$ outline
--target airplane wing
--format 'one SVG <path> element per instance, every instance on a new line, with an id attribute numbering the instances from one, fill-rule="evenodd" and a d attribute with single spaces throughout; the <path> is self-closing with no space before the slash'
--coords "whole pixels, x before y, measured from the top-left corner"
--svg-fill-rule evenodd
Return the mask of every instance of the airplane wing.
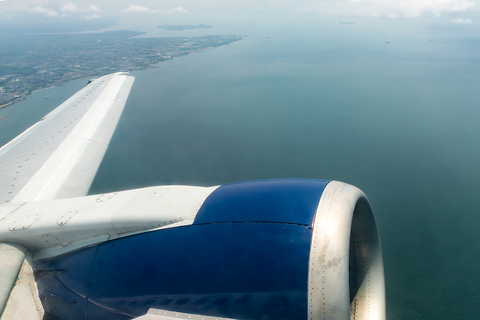
<path id="1" fill-rule="evenodd" d="M 180 320 L 234 320 L 229 318 L 219 317 L 214 317 L 202 315 L 196 315 L 187 313 L 175 312 L 157 309 L 150 308 L 146 315 L 140 316 L 132 320 L 171 320 L 175 319 Z"/>
<path id="2" fill-rule="evenodd" d="M 77 197 L 86 195 L 107 148 L 133 83 L 134 78 L 125 73 L 115 73 L 90 81 L 85 87 L 9 143 L 0 148 L 0 206 L 0 222 L 9 216 L 11 211 L 27 202 L 69 198 Z M 29 319 L 40 318 L 42 314 L 31 267 L 24 258 L 29 259 L 30 251 L 24 247 L 10 243 L 0 242 L 0 311 L 3 319 L 13 319 L 22 315 Z M 4 308 L 9 298 L 11 308 Z M 10 292 L 15 285 L 15 290 Z"/>
<path id="3" fill-rule="evenodd" d="M 125 73 L 117 73 L 102 77 L 92 81 L 81 90 L 20 135 L 0 149 L 0 204 L 11 203 L 22 203 L 30 201 L 39 201 L 77 197 L 86 195 L 107 148 L 130 91 L 134 78 Z"/>

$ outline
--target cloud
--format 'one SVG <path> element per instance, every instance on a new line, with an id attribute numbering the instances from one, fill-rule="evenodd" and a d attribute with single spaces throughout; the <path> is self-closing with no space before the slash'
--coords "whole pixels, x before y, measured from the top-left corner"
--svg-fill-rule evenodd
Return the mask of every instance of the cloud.
<path id="1" fill-rule="evenodd" d="M 473 9 L 476 5 L 475 0 L 341 0 L 332 2 L 325 2 L 311 6 L 302 8 L 298 11 L 308 12 L 309 11 L 316 11 L 324 13 L 353 16 L 370 17 L 403 18 L 432 17 L 439 17 L 443 14 L 464 12 Z"/>
<path id="2" fill-rule="evenodd" d="M 93 14 L 85 16 L 84 18 L 88 20 L 91 20 L 100 18 L 100 16 L 94 13 Z"/>
<path id="3" fill-rule="evenodd" d="M 90 4 L 90 5 L 85 11 L 90 14 L 87 15 L 83 17 L 88 20 L 92 20 L 97 19 L 102 17 L 97 14 L 98 13 L 103 11 L 97 6 L 93 4 Z"/>
<path id="4" fill-rule="evenodd" d="M 451 22 L 456 23 L 464 24 L 468 24 L 472 23 L 472 19 L 467 19 L 457 18 L 459 19 L 455 19 L 451 20 Z"/>
<path id="5" fill-rule="evenodd" d="M 54 17 L 58 15 L 58 12 L 55 10 L 50 8 L 36 7 L 32 9 L 29 11 L 33 12 L 45 14 L 49 17 Z"/>
<path id="6" fill-rule="evenodd" d="M 191 12 L 181 7 L 176 7 L 176 8 L 169 10 L 163 11 L 166 13 L 172 14 L 175 13 L 183 13 L 187 14 L 191 13 Z"/>
<path id="7" fill-rule="evenodd" d="M 156 10 L 150 10 L 149 8 L 141 6 L 139 6 L 131 4 L 127 9 L 123 10 L 123 12 L 153 12 Z"/>
<path id="8" fill-rule="evenodd" d="M 191 12 L 181 7 L 177 7 L 173 9 L 167 10 L 157 10 L 142 6 L 139 6 L 131 4 L 127 9 L 123 10 L 123 12 L 130 13 L 130 12 L 141 13 L 165 13 L 169 14 L 180 13 L 184 13 L 188 14 Z"/>
<path id="9" fill-rule="evenodd" d="M 63 12 L 67 12 L 72 13 L 77 11 L 77 7 L 72 3 L 70 3 L 65 5 L 61 8 L 62 13 Z"/>
<path id="10" fill-rule="evenodd" d="M 89 12 L 102 12 L 101 8 L 100 10 L 99 7 L 93 4 L 90 4 L 90 5 L 87 9 L 86 11 Z"/>

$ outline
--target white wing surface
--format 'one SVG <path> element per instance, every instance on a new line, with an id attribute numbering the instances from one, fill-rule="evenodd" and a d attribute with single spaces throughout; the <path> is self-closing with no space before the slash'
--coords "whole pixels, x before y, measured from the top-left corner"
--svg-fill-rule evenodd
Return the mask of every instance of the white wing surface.
<path id="1" fill-rule="evenodd" d="M 94 80 L 34 125 L 0 149 L 0 203 L 22 203 L 30 201 L 39 201 L 77 197 L 86 195 L 104 155 L 121 114 L 132 85 L 134 78 L 125 73 L 115 73 Z"/>
<path id="2" fill-rule="evenodd" d="M 9 218 L 14 218 L 15 223 L 21 223 L 26 218 L 15 219 L 11 214 L 28 202 L 78 197 L 86 195 L 104 155 L 128 97 L 134 78 L 125 73 L 116 73 L 99 78 L 90 82 L 82 89 L 31 127 L 0 149 L 0 225 L 5 226 L 12 224 Z M 0 235 L 0 313 L 3 319 L 42 319 L 43 313 L 29 261 L 32 249 L 14 243 L 22 242 L 22 235 L 9 231 Z M 26 220 L 33 217 L 37 222 L 42 215 L 31 211 Z"/>

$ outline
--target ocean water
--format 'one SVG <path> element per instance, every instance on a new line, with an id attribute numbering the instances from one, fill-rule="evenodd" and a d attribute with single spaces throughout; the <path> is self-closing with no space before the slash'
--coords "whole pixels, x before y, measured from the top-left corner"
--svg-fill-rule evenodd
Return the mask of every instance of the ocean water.
<path id="1" fill-rule="evenodd" d="M 267 29 L 233 44 L 161 63 L 158 69 L 132 72 L 136 79 L 119 124 L 90 191 L 97 193 L 163 184 L 212 185 L 245 180 L 273 178 L 312 178 L 340 180 L 357 186 L 367 194 L 374 209 L 383 246 L 387 292 L 387 315 L 389 319 L 476 319 L 480 314 L 480 280 L 478 268 L 480 261 L 480 207 L 478 194 L 480 189 L 480 107 L 478 39 L 443 26 L 403 26 L 399 23 L 380 27 L 366 21 L 352 25 L 340 25 L 336 21 L 308 31 Z M 12 115 L 0 121 L 0 138 L 15 130 L 3 124 L 43 116 L 43 111 L 54 107 L 54 101 L 64 100 L 84 84 L 78 81 L 63 87 L 37 92 L 21 103 L 0 111 L 0 116 Z"/>

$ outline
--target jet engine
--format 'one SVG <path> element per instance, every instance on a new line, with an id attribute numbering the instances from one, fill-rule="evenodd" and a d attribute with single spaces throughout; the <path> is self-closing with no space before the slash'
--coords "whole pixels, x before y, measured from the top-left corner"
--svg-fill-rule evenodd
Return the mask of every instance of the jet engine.
<path id="1" fill-rule="evenodd" d="M 374 216 L 366 196 L 356 187 L 335 181 L 291 179 L 240 182 L 223 185 L 212 191 L 199 207 L 191 222 L 169 228 L 157 228 L 102 242 L 53 257 L 34 261 L 33 268 L 41 299 L 48 319 L 130 319 L 143 316 L 153 309 L 178 312 L 184 314 L 239 319 L 385 319 L 385 293 L 383 263 L 380 241 Z M 143 206 L 129 208 L 131 217 L 142 217 Z"/>

